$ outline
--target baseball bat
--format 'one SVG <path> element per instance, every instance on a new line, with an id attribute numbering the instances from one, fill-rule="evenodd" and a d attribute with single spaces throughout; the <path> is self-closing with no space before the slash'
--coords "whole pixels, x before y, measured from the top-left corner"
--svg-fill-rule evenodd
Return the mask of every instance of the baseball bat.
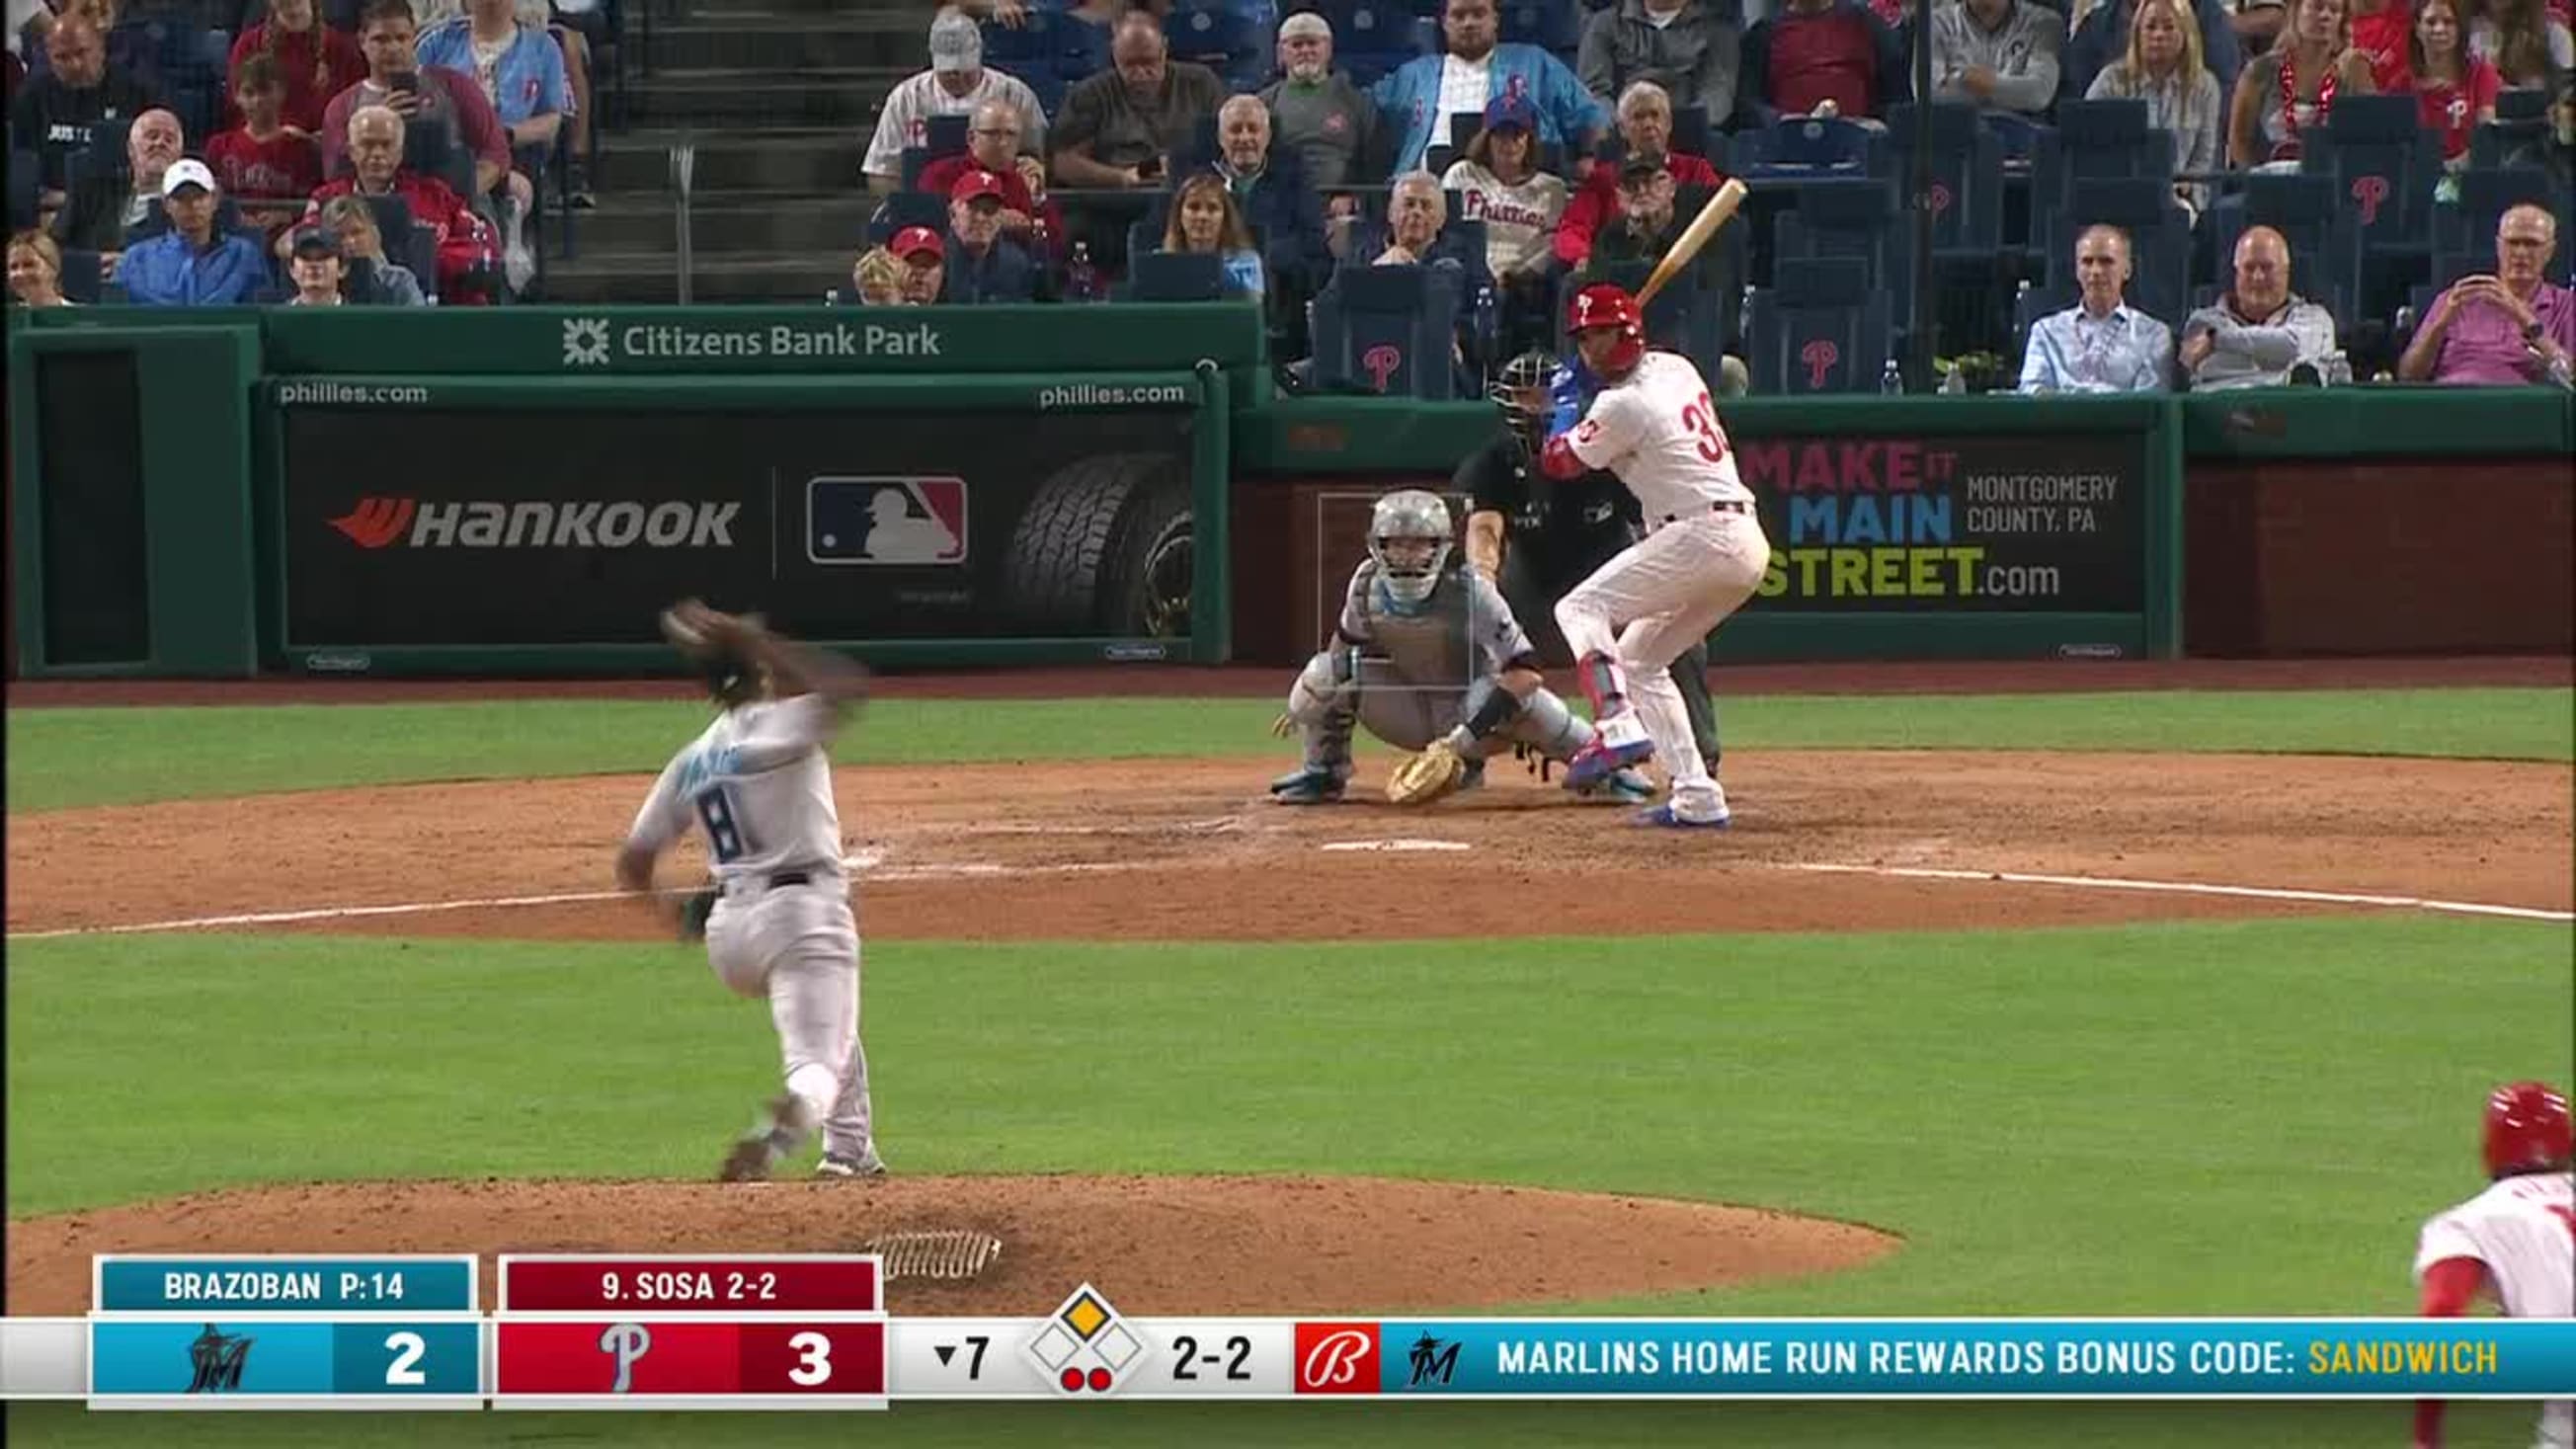
<path id="1" fill-rule="evenodd" d="M 1741 179 L 1729 178 L 1718 189 L 1658 261 L 1650 275 L 1636 295 L 1637 304 L 1641 309 L 1652 300 L 1667 283 L 1693 260 L 1722 226 L 1737 212 L 1749 193 Z"/>

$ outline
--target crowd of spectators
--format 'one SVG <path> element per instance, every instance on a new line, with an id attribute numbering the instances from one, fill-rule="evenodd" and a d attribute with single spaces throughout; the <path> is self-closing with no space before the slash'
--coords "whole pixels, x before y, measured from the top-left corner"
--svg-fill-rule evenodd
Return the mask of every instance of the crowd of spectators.
<path id="1" fill-rule="evenodd" d="M 1948 191 L 1908 177 L 1908 130 L 1936 112 L 1971 117 L 2017 187 L 2012 232 L 1964 289 L 2018 355 L 2021 388 L 2033 392 L 2339 381 L 2366 349 L 2395 378 L 2461 381 L 2564 374 L 2570 326 L 2561 238 L 2575 53 L 2562 0 L 1615 0 L 1498 8 L 1495 0 L 1288 0 L 1112 0 L 980 0 L 929 20 L 924 68 L 895 85 L 865 145 L 861 179 L 882 201 L 849 277 L 857 300 L 885 306 L 1208 296 L 1252 299 L 1283 356 L 1314 355 L 1313 385 L 1391 386 L 1332 355 L 1347 311 L 1393 306 L 1432 321 L 1450 357 L 1409 386 L 1430 396 L 1474 388 L 1500 359 L 1555 341 L 1561 299 L 1584 280 L 1634 280 L 1728 175 L 1750 175 L 1769 198 L 1698 265 L 1659 327 L 1739 382 L 1755 342 L 1746 286 L 1772 282 L 1806 180 L 1883 182 L 1885 233 L 1800 275 L 1862 266 L 1865 295 L 1817 305 L 1885 313 L 1912 287 L 1911 204 Z M 233 45 L 222 129 L 198 150 L 144 77 L 118 60 L 113 0 L 78 0 L 23 36 L 42 57 L 12 102 L 13 144 L 38 156 L 44 235 L 12 248 L 12 279 L 92 264 L 161 296 L 226 291 L 232 238 L 254 236 L 275 297 L 336 266 L 352 300 L 397 296 L 389 270 L 444 302 L 524 282 L 534 160 L 579 155 L 586 51 L 543 0 L 366 0 L 353 36 L 329 28 L 311 0 L 277 0 Z M 2515 168 L 2542 178 L 2544 195 L 2465 223 L 2497 226 L 2493 271 L 2423 247 L 2382 255 L 2269 215 L 2247 177 L 2318 175 L 2341 99 L 2406 94 L 2434 175 L 2388 208 L 2419 219 L 2461 207 L 2463 178 Z M 2172 217 L 2078 215 L 2068 192 L 2039 193 L 2063 113 L 2076 104 L 2136 107 L 2154 139 L 2152 180 Z M 344 197 L 371 207 L 372 255 L 327 214 Z M 1911 54 L 1919 38 L 1930 53 L 1930 92 L 1916 96 Z M 2335 195 L 2333 229 L 2382 201 Z"/>
<path id="2" fill-rule="evenodd" d="M 1421 307 L 1451 326 L 1452 391 L 1523 347 L 1554 343 L 1560 299 L 1585 280 L 1637 278 L 1728 174 L 1781 180 L 1780 139 L 1844 131 L 1864 138 L 1851 156 L 1812 173 L 1883 178 L 1905 213 L 1903 129 L 1913 105 L 1917 0 L 1618 0 L 1549 21 L 1519 7 L 1507 27 L 1493 0 L 1419 0 L 1425 12 L 1345 0 L 1274 19 L 1254 75 L 1229 56 L 1174 54 L 1194 6 L 1256 17 L 1269 0 L 1166 0 L 1033 11 L 1008 1 L 980 14 L 945 8 L 930 27 L 931 68 L 900 86 L 868 149 L 868 182 L 890 196 L 877 231 L 940 247 L 941 285 L 895 288 L 909 257 L 900 238 L 860 259 L 855 294 L 941 302 L 1189 295 L 1260 298 L 1275 346 L 1327 362 L 1317 303 L 1358 285 L 1357 269 L 1418 268 Z M 2326 283 L 2319 236 L 2248 210 L 2244 176 L 2297 173 L 2326 136 L 2338 97 L 2407 93 L 2437 173 L 2405 208 L 2447 206 L 2507 94 L 2536 92 L 2503 165 L 2534 169 L 2562 199 L 2571 123 L 2566 19 L 2548 0 L 1996 0 L 1930 0 L 1931 108 L 1955 108 L 1996 139 L 2017 183 L 2044 163 L 2059 109 L 2071 102 L 2134 103 L 2155 138 L 2180 244 L 2132 232 L 2142 220 L 2026 214 L 1981 286 L 2060 278 L 2017 323 L 1994 322 L 2018 351 L 2023 391 L 2094 391 L 2342 380 L 2365 344 L 2385 375 L 2458 381 L 2497 371 L 2494 351 L 2468 345 L 2469 365 L 2443 367 L 2445 337 L 2486 338 L 2515 318 L 2524 381 L 2564 371 L 2557 199 L 2511 211 L 2505 227 L 2542 253 L 2524 272 L 2428 273 L 2422 252 Z M 1713 247 L 1698 270 L 1725 376 L 1747 378 L 1744 291 L 1775 262 L 1767 234 L 1746 255 Z M 1012 37 L 1046 15 L 1094 60 L 1045 117 L 1033 97 L 1065 72 Z M 2159 286 L 2153 316 L 2125 295 L 2139 264 L 2182 256 L 2196 285 Z M 972 113 L 964 148 L 937 143 L 930 117 Z M 2431 281 L 2419 331 L 2387 300 Z M 1021 85 L 985 56 L 1009 47 L 1041 85 Z M 1340 56 L 1334 18 L 1358 27 L 1364 54 Z M 1910 236 L 1879 254 L 1910 270 Z M 1908 278 L 1871 274 L 1871 291 L 1902 290 Z M 907 190 L 947 209 L 905 208 Z M 1419 37 L 1391 52 L 1391 26 Z M 1219 268 L 1177 260 L 1212 252 Z"/>
<path id="3" fill-rule="evenodd" d="M 335 27 L 315 0 L 263 0 L 227 47 L 163 11 L 121 13 L 118 0 L 12 0 L 10 38 L 11 232 L 65 300 L 110 286 L 123 301 L 145 305 L 313 301 L 326 272 L 348 301 L 399 305 L 488 303 L 525 293 L 538 270 L 539 179 L 551 175 L 566 206 L 588 209 L 587 42 L 577 24 L 600 0 L 364 0 Z M 363 233 L 324 221 L 326 204 L 347 195 L 368 215 Z M 213 53 L 174 56 L 191 44 Z"/>

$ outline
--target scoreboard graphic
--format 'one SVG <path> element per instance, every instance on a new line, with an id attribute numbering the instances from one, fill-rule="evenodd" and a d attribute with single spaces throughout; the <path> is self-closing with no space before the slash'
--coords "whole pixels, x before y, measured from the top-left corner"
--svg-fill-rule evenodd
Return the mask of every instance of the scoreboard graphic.
<path id="1" fill-rule="evenodd" d="M 2576 1397 L 2576 1321 L 2536 1319 L 1447 1319 L 1129 1316 L 1099 1284 L 1081 1283 L 1044 1317 L 892 1317 L 886 1312 L 884 1263 L 872 1255 L 503 1255 L 496 1260 L 497 1302 L 485 1312 L 473 1255 L 96 1258 L 91 1313 L 80 1319 L 0 1319 L 0 1397 L 78 1399 L 95 1409 L 584 1410 L 884 1410 L 905 1400 L 1330 1400 L 1351 1398 L 1738 1399 L 2531 1399 Z"/>

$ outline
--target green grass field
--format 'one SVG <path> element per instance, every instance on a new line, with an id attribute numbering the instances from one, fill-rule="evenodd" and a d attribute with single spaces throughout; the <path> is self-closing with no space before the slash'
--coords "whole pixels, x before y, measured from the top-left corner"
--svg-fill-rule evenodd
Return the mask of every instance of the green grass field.
<path id="1" fill-rule="evenodd" d="M 866 1014 L 881 1133 L 899 1172 L 1338 1172 L 1523 1183 L 1751 1203 L 1870 1223 L 1904 1235 L 1905 1249 L 1866 1271 L 1796 1283 L 1531 1310 L 1694 1314 L 2405 1314 L 2413 1304 L 2407 1269 L 2421 1218 L 2476 1188 L 2475 1106 L 2495 1080 L 2571 1076 L 2571 931 L 2564 925 L 2384 915 L 2019 932 L 1708 936 L 1365 946 L 872 942 Z M 13 1218 L 257 1180 L 475 1176 L 699 1176 L 709 1144 L 671 1122 L 732 1123 L 774 1080 L 767 1020 L 707 986 L 702 960 L 682 947 L 314 936 L 166 936 L 13 942 L 8 955 L 8 1209 Z M 10 1411 L 12 1441 L 69 1445 L 1087 1443 L 1945 1445 L 2402 1445 L 2403 1404 L 1136 1406 L 913 1406 L 861 1421 L 801 1415 L 120 1416 L 49 1405 Z M 12 810 L 390 781 L 653 769 L 702 715 L 686 705 L 570 703 L 12 712 L 8 720 Z M 2569 760 L 2570 694 L 2546 690 L 1725 701 L 1730 751 L 1794 745 L 2350 751 Z M 1268 751 L 1263 702 L 887 703 L 844 746 L 853 761 Z M 2527 1405 L 2458 1408 L 2454 1444 L 2527 1445 Z M 1066 1045 L 1133 1070 L 1083 1071 Z"/>

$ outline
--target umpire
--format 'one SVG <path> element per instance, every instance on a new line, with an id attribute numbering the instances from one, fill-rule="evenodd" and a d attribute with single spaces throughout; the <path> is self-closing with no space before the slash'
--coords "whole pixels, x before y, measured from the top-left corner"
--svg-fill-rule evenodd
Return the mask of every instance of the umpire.
<path id="1" fill-rule="evenodd" d="M 1574 663 L 1553 615 L 1555 602 L 1642 535 L 1640 510 L 1634 495 L 1609 472 L 1593 471 L 1568 484 L 1547 479 L 1534 464 L 1552 408 L 1550 390 L 1557 363 L 1549 352 L 1533 350 L 1507 361 L 1492 391 L 1507 424 L 1496 437 L 1460 463 L 1451 489 L 1470 498 L 1465 550 L 1471 566 L 1497 584 L 1545 663 L 1559 667 Z M 1708 654 L 1704 638 L 1671 665 L 1700 753 L 1713 773 L 1719 764 L 1720 747 L 1714 706 L 1706 682 Z"/>

